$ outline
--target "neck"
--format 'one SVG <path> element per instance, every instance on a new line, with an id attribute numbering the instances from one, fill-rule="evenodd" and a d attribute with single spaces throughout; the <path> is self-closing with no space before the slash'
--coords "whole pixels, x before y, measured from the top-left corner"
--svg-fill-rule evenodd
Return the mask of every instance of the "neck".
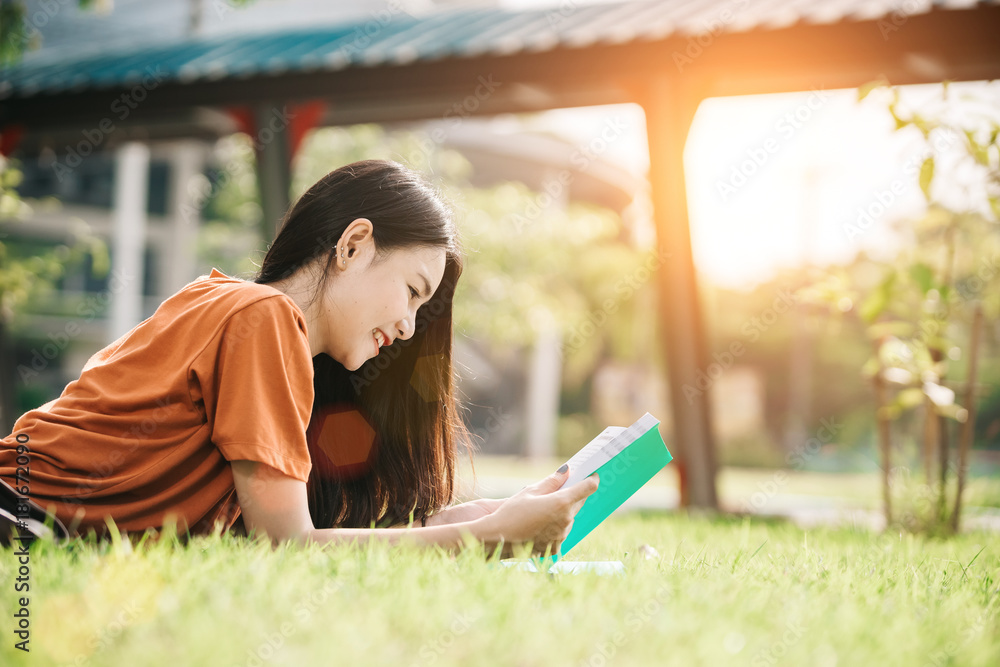
<path id="1" fill-rule="evenodd" d="M 288 278 L 270 284 L 270 286 L 280 291 L 293 300 L 302 312 L 304 313 L 311 353 L 314 357 L 325 350 L 325 343 L 317 314 L 319 303 L 318 299 L 307 306 L 314 284 L 310 281 L 303 280 L 304 272 L 300 271 Z"/>

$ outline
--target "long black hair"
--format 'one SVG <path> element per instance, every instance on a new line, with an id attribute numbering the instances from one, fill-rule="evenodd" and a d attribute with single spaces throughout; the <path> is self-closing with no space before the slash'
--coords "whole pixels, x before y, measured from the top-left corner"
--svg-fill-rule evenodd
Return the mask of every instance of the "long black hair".
<path id="1" fill-rule="evenodd" d="M 351 221 L 363 217 L 372 222 L 377 262 L 396 249 L 426 247 L 443 248 L 446 252 L 445 274 L 433 297 L 417 311 L 414 334 L 407 340 L 400 339 L 352 372 L 324 353 L 313 358 L 315 398 L 308 435 L 313 465 L 307 485 L 310 511 L 316 528 L 389 526 L 422 518 L 455 502 L 456 447 L 462 442 L 472 460 L 473 444 L 458 410 L 452 364 L 452 299 L 464 265 L 452 211 L 435 189 L 409 168 L 390 160 L 363 160 L 335 169 L 309 188 L 287 212 L 253 282 L 267 284 L 282 280 L 315 261 L 324 267 L 312 298 L 324 291 L 338 260 L 336 244 Z"/>

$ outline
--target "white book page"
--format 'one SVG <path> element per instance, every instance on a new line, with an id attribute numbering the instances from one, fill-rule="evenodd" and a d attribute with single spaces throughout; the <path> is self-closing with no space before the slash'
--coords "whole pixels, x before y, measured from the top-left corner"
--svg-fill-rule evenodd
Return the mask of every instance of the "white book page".
<path id="1" fill-rule="evenodd" d="M 592 440 L 567 462 L 570 468 L 570 473 L 563 486 L 572 485 L 586 478 L 614 456 L 611 446 L 615 437 L 625 431 L 625 427 L 610 426 Z"/>
<path id="2" fill-rule="evenodd" d="M 560 488 L 580 482 L 616 456 L 640 436 L 657 425 L 660 421 L 647 412 L 628 428 L 613 426 L 608 427 L 600 434 L 591 441 L 567 462 L 570 467 L 569 476 Z"/>

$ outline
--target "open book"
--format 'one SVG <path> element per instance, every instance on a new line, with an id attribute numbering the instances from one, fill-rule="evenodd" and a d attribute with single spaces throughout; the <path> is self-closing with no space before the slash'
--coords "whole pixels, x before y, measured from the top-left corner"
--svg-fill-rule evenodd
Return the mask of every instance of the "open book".
<path id="1" fill-rule="evenodd" d="M 559 552 L 549 557 L 549 565 L 553 564 L 568 552 L 643 486 L 672 459 L 659 432 L 659 420 L 647 412 L 628 428 L 609 426 L 569 460 L 569 475 L 561 488 L 577 483 L 596 472 L 600 479 L 598 489 L 590 495 L 575 516 L 571 532 L 561 544 Z"/>

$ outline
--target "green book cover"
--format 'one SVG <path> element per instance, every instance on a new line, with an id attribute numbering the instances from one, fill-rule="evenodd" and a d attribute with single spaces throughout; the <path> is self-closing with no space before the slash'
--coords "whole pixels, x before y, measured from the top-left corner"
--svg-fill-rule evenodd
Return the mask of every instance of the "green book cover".
<path id="1" fill-rule="evenodd" d="M 660 421 L 647 412 L 629 427 L 608 427 L 567 462 L 570 467 L 569 476 L 561 488 L 577 483 L 596 472 L 600 479 L 598 488 L 585 502 L 575 516 L 571 532 L 561 544 L 558 553 L 549 556 L 549 567 L 566 554 L 671 461 L 672 457 L 659 432 Z"/>

